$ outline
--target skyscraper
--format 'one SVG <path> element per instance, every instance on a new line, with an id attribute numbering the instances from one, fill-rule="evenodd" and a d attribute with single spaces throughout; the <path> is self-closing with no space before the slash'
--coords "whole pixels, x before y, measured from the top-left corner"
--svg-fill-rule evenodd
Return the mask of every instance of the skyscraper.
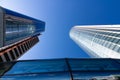
<path id="1" fill-rule="evenodd" d="M 92 25 L 90 26 L 76 26 L 71 29 L 70 33 L 70 37 L 82 48 L 91 56 L 94 57 L 111 58 L 120 58 L 120 25 Z"/>
<path id="2" fill-rule="evenodd" d="M 39 40 L 37 36 L 39 36 L 45 29 L 45 24 L 44 22 L 27 16 L 10 10 L 0 7 L 0 62 L 12 61 L 17 59 L 38 42 Z"/>

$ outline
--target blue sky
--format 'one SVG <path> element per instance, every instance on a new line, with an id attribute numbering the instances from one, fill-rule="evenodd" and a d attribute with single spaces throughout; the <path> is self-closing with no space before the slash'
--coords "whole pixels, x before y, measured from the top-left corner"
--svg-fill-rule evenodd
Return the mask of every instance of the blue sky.
<path id="1" fill-rule="evenodd" d="M 87 25 L 114 24 L 119 24 L 120 22 L 120 1 L 118 0 L 75 0 L 1 0 L 0 3 L 0 5 L 6 8 L 16 11 L 35 18 L 42 20 L 46 22 L 46 30 L 43 34 L 43 35 L 39 37 L 41 41 L 30 50 L 19 59 L 39 59 L 58 58 L 87 58 L 89 57 L 83 50 L 79 48 L 79 46 L 72 41 L 69 36 L 69 32 L 72 27 L 76 25 Z"/>

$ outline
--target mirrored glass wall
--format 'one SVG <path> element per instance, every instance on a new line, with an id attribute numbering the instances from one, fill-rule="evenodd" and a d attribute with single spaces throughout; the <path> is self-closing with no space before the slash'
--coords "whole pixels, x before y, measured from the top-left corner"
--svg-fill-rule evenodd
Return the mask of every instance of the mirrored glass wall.
<path id="1" fill-rule="evenodd" d="M 33 21 L 23 19 L 21 18 L 13 17 L 15 16 L 6 15 L 6 22 L 5 20 L 6 24 L 5 23 L 6 28 L 5 35 L 6 33 L 5 37 L 5 41 L 19 40 L 20 39 L 24 38 L 33 34 L 34 32 L 35 34 L 35 25 L 31 22 Z"/>

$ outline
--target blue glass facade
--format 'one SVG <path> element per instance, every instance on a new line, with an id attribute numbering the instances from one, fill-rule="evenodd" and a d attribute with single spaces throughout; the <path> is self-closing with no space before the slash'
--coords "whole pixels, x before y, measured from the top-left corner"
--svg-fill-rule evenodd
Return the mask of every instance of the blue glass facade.
<path id="1" fill-rule="evenodd" d="M 27 51 L 37 43 L 39 42 L 38 36 L 44 31 L 45 31 L 45 22 L 33 18 L 16 12 L 0 7 L 0 62 L 14 61 L 18 59 L 20 57 Z"/>
<path id="2" fill-rule="evenodd" d="M 4 80 L 8 79 L 23 80 L 56 80 L 82 80 L 80 79 L 88 80 L 92 79 L 96 77 L 107 77 L 107 78 L 112 76 L 119 75 L 120 75 L 120 59 L 55 59 L 49 60 L 50 59 L 46 60 L 34 60 L 18 61 L 12 62 L 0 63 L 0 71 L 1 79 Z"/>
<path id="3" fill-rule="evenodd" d="M 3 40 L 4 45 L 3 46 L 11 44 L 26 38 L 34 36 L 38 34 L 39 34 L 45 30 L 45 23 L 42 21 L 35 19 L 19 13 L 3 8 L 2 7 L 3 15 L 3 21 L 4 25 L 2 26 L 4 26 L 3 30 L 4 36 L 4 42 Z"/>

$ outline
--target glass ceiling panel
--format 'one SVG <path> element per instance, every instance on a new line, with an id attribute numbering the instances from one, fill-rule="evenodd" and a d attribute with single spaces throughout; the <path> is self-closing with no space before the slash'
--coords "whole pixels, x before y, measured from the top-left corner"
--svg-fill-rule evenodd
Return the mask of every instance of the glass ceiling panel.
<path id="1" fill-rule="evenodd" d="M 69 63 L 71 67 L 72 71 L 95 71 L 93 70 L 98 71 L 104 71 L 111 70 L 109 71 L 113 70 L 117 70 L 116 71 L 120 70 L 120 64 L 114 60 L 110 59 L 71 59 L 70 58 Z"/>
<path id="2" fill-rule="evenodd" d="M 32 73 L 39 73 L 52 72 L 67 71 L 67 69 L 68 71 L 67 66 L 64 60 L 41 60 L 37 61 L 24 61 L 18 62 L 15 64 L 14 65 L 6 74 L 5 72 L 5 76 L 7 74 L 17 74 Z"/>
<path id="3" fill-rule="evenodd" d="M 8 79 L 17 80 L 27 80 L 25 79 L 34 80 L 39 80 L 37 79 L 44 80 L 70 80 L 71 75 L 72 75 L 74 79 L 81 79 L 85 77 L 88 78 L 99 76 L 108 76 L 113 75 L 120 74 L 120 59 L 54 59 L 50 60 L 36 60 L 18 61 L 12 62 L 0 63 L 0 71 L 1 79 L 4 80 Z"/>

